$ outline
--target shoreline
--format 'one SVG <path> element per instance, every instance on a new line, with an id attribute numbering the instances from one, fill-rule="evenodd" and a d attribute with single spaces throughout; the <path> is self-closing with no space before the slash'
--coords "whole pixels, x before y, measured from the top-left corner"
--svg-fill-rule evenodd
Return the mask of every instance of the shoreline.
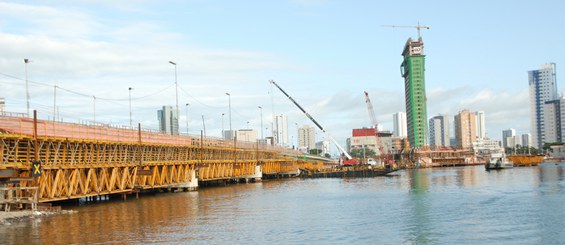
<path id="1" fill-rule="evenodd" d="M 21 211 L 11 211 L 7 212 L 3 211 L 0 211 L 0 225 L 10 225 L 13 223 L 18 222 L 29 219 L 58 214 L 70 214 L 77 213 L 77 211 L 71 210 L 64 210 L 57 212 L 35 211 L 27 210 L 23 210 Z"/>
<path id="2" fill-rule="evenodd" d="M 22 211 L 11 211 L 7 212 L 3 211 L 0 211 L 0 225 L 9 225 L 14 222 L 29 218 L 34 216 L 34 212 L 30 210 L 26 210 Z"/>

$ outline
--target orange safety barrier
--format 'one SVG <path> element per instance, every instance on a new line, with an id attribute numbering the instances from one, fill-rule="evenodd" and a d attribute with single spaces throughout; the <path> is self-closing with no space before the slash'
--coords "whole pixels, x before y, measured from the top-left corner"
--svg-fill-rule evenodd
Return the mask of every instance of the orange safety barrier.
<path id="1" fill-rule="evenodd" d="M 128 127 L 119 127 L 103 124 L 84 124 L 50 121 L 37 119 L 37 136 L 42 137 L 67 138 L 98 141 L 107 141 L 129 143 L 147 143 L 171 145 L 183 146 L 194 145 L 200 145 L 201 136 L 183 135 L 171 135 L 142 128 L 140 134 L 137 129 L 132 129 Z M 211 137 L 206 137 L 204 140 L 204 145 L 209 146 L 228 147 L 277 151 L 286 155 L 295 156 L 302 155 L 301 152 L 283 147 L 264 144 L 260 144 L 253 142 L 234 141 Z M 4 114 L 0 116 L 0 133 L 6 133 L 33 136 L 34 126 L 33 118 L 23 117 L 18 117 Z"/>

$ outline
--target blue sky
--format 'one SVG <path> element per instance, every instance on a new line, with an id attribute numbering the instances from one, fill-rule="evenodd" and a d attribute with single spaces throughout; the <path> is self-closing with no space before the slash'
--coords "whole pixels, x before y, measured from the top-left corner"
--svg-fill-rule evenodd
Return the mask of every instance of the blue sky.
<path id="1" fill-rule="evenodd" d="M 133 120 L 148 128 L 157 128 L 156 111 L 163 105 L 175 105 L 174 68 L 168 61 L 173 60 L 178 64 L 179 98 L 182 131 L 186 130 L 185 103 L 189 103 L 189 130 L 196 135 L 203 128 L 201 115 L 205 117 L 207 134 L 220 136 L 222 115 L 228 111 L 226 91 L 232 94 L 232 122 L 234 128 L 260 128 L 259 106 L 264 107 L 264 128 L 269 127 L 272 112 L 288 114 L 290 135 L 296 135 L 295 125 L 313 124 L 277 90 L 270 96 L 268 80 L 274 79 L 329 131 L 343 146 L 352 129 L 370 125 L 362 91 L 368 91 L 373 102 L 378 121 L 392 131 L 392 113 L 405 110 L 403 84 L 399 70 L 402 49 L 408 37 L 417 37 L 416 29 L 409 28 L 389 28 L 381 25 L 415 25 L 419 22 L 432 28 L 422 31 L 426 57 L 426 87 L 428 99 L 428 117 L 447 113 L 452 116 L 464 109 L 485 111 L 487 132 L 492 138 L 500 139 L 502 129 L 515 128 L 519 134 L 529 132 L 529 106 L 527 72 L 549 62 L 557 63 L 558 90 L 563 91 L 559 81 L 565 50 L 560 44 L 565 38 L 565 19 L 563 1 L 367 1 L 289 0 L 285 1 L 118 1 L 24 1 L 0 2 L 0 97 L 6 97 L 8 111 L 25 112 L 24 57 L 33 60 L 29 67 L 31 106 L 45 118 L 53 115 L 53 84 L 84 95 L 58 89 L 57 99 L 60 115 L 66 121 L 93 120 L 93 96 L 96 96 L 96 119 L 106 123 L 129 125 L 128 87 L 132 87 L 132 102 Z"/>

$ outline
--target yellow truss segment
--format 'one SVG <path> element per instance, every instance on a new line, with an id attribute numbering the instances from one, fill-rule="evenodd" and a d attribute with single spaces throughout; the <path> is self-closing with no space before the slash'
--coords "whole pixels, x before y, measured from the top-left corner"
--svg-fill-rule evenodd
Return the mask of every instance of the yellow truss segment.
<path id="1" fill-rule="evenodd" d="M 260 165 L 264 174 L 295 172 L 300 168 L 308 168 L 318 166 L 315 161 L 298 160 L 287 156 L 279 151 L 262 149 L 258 147 L 236 148 L 237 144 L 225 146 L 211 145 L 183 145 L 95 140 L 54 137 L 40 137 L 36 139 L 24 135 L 0 134 L 0 169 L 10 169 L 19 171 L 19 177 L 30 177 L 31 162 L 37 157 L 41 162 L 42 176 L 28 182 L 21 182 L 23 186 L 37 186 L 40 202 L 52 201 L 118 193 L 127 193 L 140 189 L 172 187 L 191 181 L 191 171 L 197 171 L 199 181 L 222 180 L 244 178 L 255 175 L 256 166 Z"/>

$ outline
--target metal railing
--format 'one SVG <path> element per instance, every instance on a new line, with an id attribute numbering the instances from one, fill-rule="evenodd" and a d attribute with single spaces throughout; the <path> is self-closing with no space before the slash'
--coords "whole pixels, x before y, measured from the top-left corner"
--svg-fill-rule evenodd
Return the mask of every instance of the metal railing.
<path id="1" fill-rule="evenodd" d="M 107 141 L 129 143 L 136 143 L 140 142 L 144 143 L 163 144 L 183 146 L 200 146 L 201 137 L 193 135 L 171 135 L 147 129 L 134 129 L 127 127 L 123 127 L 94 123 L 86 124 L 41 120 L 37 119 L 37 137 L 47 137 L 102 141 Z M 302 155 L 301 152 L 283 147 L 266 144 L 260 144 L 253 142 L 227 140 L 214 137 L 204 137 L 202 144 L 205 146 L 230 147 L 276 151 L 286 155 L 297 156 Z M 0 114 L 0 133 L 4 133 L 34 136 L 34 119 L 19 115 L 20 113 L 7 113 L 5 114 Z"/>

